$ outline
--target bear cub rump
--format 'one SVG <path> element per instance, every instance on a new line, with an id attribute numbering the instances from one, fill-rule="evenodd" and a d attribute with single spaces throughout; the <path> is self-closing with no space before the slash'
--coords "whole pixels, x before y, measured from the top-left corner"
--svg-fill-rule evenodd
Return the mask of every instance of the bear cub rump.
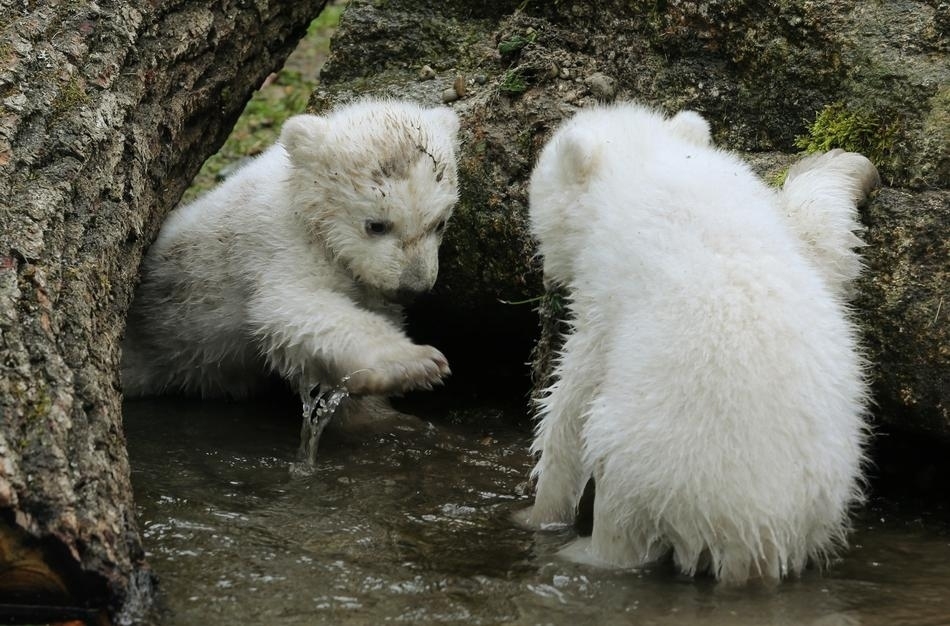
<path id="1" fill-rule="evenodd" d="M 573 320 L 550 387 L 539 400 L 535 505 L 520 517 L 535 529 L 571 524 L 584 486 L 592 476 L 596 486 L 592 537 L 576 541 L 564 551 L 572 558 L 618 567 L 641 566 L 670 552 L 683 573 L 706 571 L 731 584 L 751 578 L 777 579 L 800 572 L 810 559 L 822 561 L 845 541 L 849 508 L 860 500 L 860 471 L 867 428 L 863 419 L 867 392 L 854 329 L 842 297 L 857 271 L 855 204 L 877 183 L 877 172 L 864 156 L 837 152 L 813 158 L 794 169 L 785 190 L 779 192 L 763 184 L 738 157 L 710 146 L 709 126 L 697 113 L 683 112 L 669 119 L 635 103 L 586 109 L 561 126 L 544 149 L 531 178 L 529 217 L 543 258 L 546 281 L 567 287 Z"/>
<path id="2" fill-rule="evenodd" d="M 300 115 L 288 119 L 277 143 L 205 196 L 171 213 L 143 262 L 141 283 L 130 311 L 123 351 L 122 379 L 126 395 L 135 396 L 174 392 L 241 397 L 253 391 L 272 370 L 302 390 L 318 383 L 337 385 L 345 376 L 351 394 L 388 395 L 437 385 L 449 372 L 447 360 L 435 347 L 413 344 L 402 330 L 401 302 L 434 286 L 438 269 L 438 248 L 458 195 L 455 151 L 458 119 L 449 108 L 427 109 L 402 100 L 365 100 L 339 108 L 326 116 Z"/>

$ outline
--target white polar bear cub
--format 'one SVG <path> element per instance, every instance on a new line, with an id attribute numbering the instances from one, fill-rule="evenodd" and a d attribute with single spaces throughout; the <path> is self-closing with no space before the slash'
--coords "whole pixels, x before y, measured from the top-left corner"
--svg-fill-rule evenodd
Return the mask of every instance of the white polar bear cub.
<path id="1" fill-rule="evenodd" d="M 244 397 L 272 370 L 299 387 L 320 382 L 335 385 L 348 374 L 347 390 L 353 394 L 385 395 L 434 385 L 450 372 L 446 358 L 434 347 L 413 344 L 402 331 L 401 308 L 393 302 L 431 288 L 436 280 L 440 241 L 458 195 L 455 152 L 459 122 L 450 108 L 425 109 L 407 101 L 365 100 L 338 109 L 325 117 L 299 114 L 284 124 L 279 142 L 202 198 L 171 213 L 143 263 L 141 283 L 129 314 L 123 353 L 122 379 L 128 397 L 173 392 Z"/>
<path id="2" fill-rule="evenodd" d="M 561 127 L 543 150 L 530 182 L 531 229 L 538 240 L 547 280 L 569 289 L 572 326 L 555 371 L 556 381 L 539 401 L 540 421 L 533 450 L 539 453 L 536 502 L 521 518 L 536 529 L 571 524 L 585 484 L 593 476 L 596 487 L 592 536 L 565 548 L 567 556 L 610 566 L 637 567 L 673 551 L 675 564 L 687 575 L 706 570 L 726 583 L 741 583 L 752 577 L 775 580 L 801 571 L 809 559 L 821 560 L 844 543 L 850 507 L 861 500 L 861 466 L 867 429 L 863 418 L 867 392 L 855 333 L 840 294 L 844 276 L 820 266 L 827 260 L 815 251 L 829 242 L 804 242 L 796 233 L 826 226 L 846 229 L 837 240 L 854 243 L 855 202 L 876 183 L 876 169 L 860 155 L 825 157 L 839 167 L 829 181 L 854 191 L 821 197 L 798 187 L 793 176 L 786 196 L 767 187 L 735 156 L 710 146 L 708 125 L 697 113 L 683 112 L 670 119 L 636 104 L 624 104 L 583 110 Z M 857 256 L 849 248 L 836 250 L 837 257 Z M 824 211 L 810 210 L 824 199 L 831 203 Z"/>

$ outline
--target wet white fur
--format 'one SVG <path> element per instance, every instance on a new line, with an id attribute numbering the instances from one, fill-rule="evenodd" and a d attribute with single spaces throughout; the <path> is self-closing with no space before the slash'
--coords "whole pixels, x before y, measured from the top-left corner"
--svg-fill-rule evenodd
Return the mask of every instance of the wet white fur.
<path id="1" fill-rule="evenodd" d="M 402 331 L 401 309 L 390 301 L 401 291 L 419 292 L 432 287 L 438 270 L 437 253 L 445 223 L 458 197 L 455 153 L 458 118 L 449 108 L 425 109 L 409 102 L 366 100 L 338 109 L 325 117 L 302 115 L 290 118 L 283 126 L 279 142 L 203 197 L 172 212 L 143 262 L 142 277 L 128 320 L 122 375 L 126 396 L 171 392 L 241 396 L 251 391 L 265 372 L 274 370 L 293 383 L 338 383 L 343 376 L 355 372 L 347 386 L 353 394 L 389 394 L 433 385 L 449 372 L 446 358 L 433 347 L 413 344 Z M 389 221 L 392 231 L 381 236 L 367 232 L 367 221 Z"/>
<path id="2" fill-rule="evenodd" d="M 543 256 L 546 280 L 568 288 L 573 322 L 556 369 L 556 380 L 539 401 L 535 505 L 521 517 L 532 528 L 572 524 L 583 487 L 592 475 L 596 485 L 593 534 L 565 551 L 574 558 L 619 567 L 640 566 L 672 551 L 678 567 L 689 575 L 706 570 L 728 584 L 799 573 L 810 558 L 821 561 L 845 542 L 849 508 L 859 500 L 866 390 L 854 327 L 849 321 L 842 291 L 858 271 L 855 204 L 878 180 L 873 165 L 860 155 L 837 153 L 809 159 L 793 169 L 782 193 L 765 186 L 738 157 L 710 146 L 708 125 L 697 113 L 683 112 L 670 119 L 632 103 L 584 110 L 563 125 L 543 150 L 530 182 L 530 222 Z"/>

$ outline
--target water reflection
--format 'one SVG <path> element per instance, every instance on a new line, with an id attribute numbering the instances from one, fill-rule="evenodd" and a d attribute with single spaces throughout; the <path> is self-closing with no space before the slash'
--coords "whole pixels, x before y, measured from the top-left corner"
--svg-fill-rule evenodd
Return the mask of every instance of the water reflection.
<path id="1" fill-rule="evenodd" d="M 530 434 L 509 428 L 496 412 L 487 411 L 408 427 L 403 422 L 395 432 L 325 433 L 313 477 L 293 478 L 288 470 L 299 442 L 299 410 L 293 405 L 229 405 L 143 401 L 126 404 L 126 425 L 140 518 L 150 562 L 159 576 L 166 610 L 162 622 L 181 626 L 216 624 L 413 623 L 522 624 L 632 623 L 648 625 L 814 625 L 950 624 L 950 532 L 942 521 L 880 502 L 861 516 L 849 552 L 826 573 L 808 572 L 801 580 L 786 582 L 777 589 L 720 589 L 706 580 L 678 578 L 666 565 L 643 571 L 609 572 L 567 563 L 553 557 L 571 534 L 535 534 L 515 528 L 509 521 L 510 512 L 528 503 L 524 483 L 532 464 L 526 451 Z"/>

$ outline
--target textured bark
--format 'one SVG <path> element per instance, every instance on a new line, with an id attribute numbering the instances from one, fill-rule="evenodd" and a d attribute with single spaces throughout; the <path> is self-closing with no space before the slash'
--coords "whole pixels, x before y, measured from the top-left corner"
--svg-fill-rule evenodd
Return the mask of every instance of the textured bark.
<path id="1" fill-rule="evenodd" d="M 804 136 L 820 111 L 845 112 L 813 139 L 817 146 L 854 148 L 873 157 L 888 187 L 875 197 L 863 214 L 870 244 L 864 251 L 868 267 L 856 313 L 866 331 L 872 361 L 878 422 L 894 430 L 913 431 L 950 442 L 950 333 L 948 291 L 950 214 L 950 66 L 947 62 L 950 9 L 945 1 L 895 0 L 883 3 L 719 0 L 523 2 L 474 3 L 462 1 L 352 0 L 333 42 L 331 54 L 311 103 L 314 110 L 367 93 L 395 95 L 435 105 L 447 98 L 462 117 L 461 200 L 443 246 L 443 262 L 435 297 L 416 313 L 426 322 L 452 319 L 456 328 L 482 328 L 478 342 L 446 352 L 458 376 L 467 370 L 484 377 L 526 359 L 526 352 L 512 353 L 513 342 L 487 342 L 485 325 L 521 323 L 521 335 L 536 332 L 537 318 L 522 314 L 528 308 L 498 303 L 536 298 L 543 292 L 533 244 L 526 227 L 527 181 L 536 156 L 553 129 L 574 111 L 599 101 L 636 98 L 670 112 L 690 107 L 710 119 L 717 144 L 743 152 L 768 179 L 776 176 L 797 156 L 796 136 Z M 535 353 L 536 381 L 546 380 L 559 326 L 548 318 L 558 310 L 555 294 L 548 295 L 541 308 L 543 335 Z M 419 325 L 439 347 L 456 341 L 443 321 L 439 330 Z M 466 93 L 452 93 L 459 76 Z M 457 367 L 469 357 L 478 363 L 467 368 Z"/>
<path id="2" fill-rule="evenodd" d="M 11 554 L 59 555 L 52 566 L 62 577 L 63 593 L 52 601 L 131 609 L 147 592 L 148 580 L 135 521 L 122 425 L 118 373 L 118 344 L 142 252 L 205 158 L 221 144 L 253 89 L 285 59 L 325 2 L 113 2 L 0 0 L 0 523 L 0 570 L 8 582 L 17 570 Z M 31 600 L 21 588 L 19 599 Z"/>

